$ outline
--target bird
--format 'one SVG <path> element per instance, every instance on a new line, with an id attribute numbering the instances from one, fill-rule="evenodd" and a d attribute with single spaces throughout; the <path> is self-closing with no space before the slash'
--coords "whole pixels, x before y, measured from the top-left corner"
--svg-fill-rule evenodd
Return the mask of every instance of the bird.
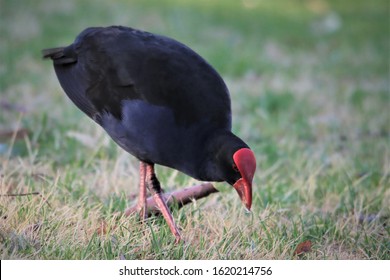
<path id="1" fill-rule="evenodd" d="M 175 169 L 200 181 L 219 182 L 226 182 L 234 188 L 246 209 L 250 210 L 252 203 L 252 183 L 256 168 L 256 159 L 254 153 L 244 141 L 232 132 L 232 117 L 230 93 L 221 76 L 206 60 L 186 45 L 172 38 L 125 26 L 109 26 L 105 27 L 88 27 L 79 34 L 71 45 L 63 47 L 42 49 L 43 58 L 52 60 L 56 75 L 62 88 L 71 101 L 84 113 L 102 127 L 119 146 L 139 160 L 139 194 L 136 206 L 141 218 L 146 218 L 146 199 L 148 190 L 166 221 L 177 243 L 182 240 L 182 236 L 162 195 L 162 188 L 155 172 L 155 165 L 160 165 Z"/>

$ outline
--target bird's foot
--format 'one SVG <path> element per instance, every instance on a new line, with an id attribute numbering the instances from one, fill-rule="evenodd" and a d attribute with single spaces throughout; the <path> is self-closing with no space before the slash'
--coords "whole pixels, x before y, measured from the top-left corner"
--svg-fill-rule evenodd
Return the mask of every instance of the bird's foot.
<path id="1" fill-rule="evenodd" d="M 176 225 L 163 197 L 162 197 L 160 193 L 155 193 L 153 196 L 154 199 L 158 208 L 165 219 L 172 233 L 175 237 L 175 244 L 178 244 L 181 240 L 182 239 L 179 231 Z"/>

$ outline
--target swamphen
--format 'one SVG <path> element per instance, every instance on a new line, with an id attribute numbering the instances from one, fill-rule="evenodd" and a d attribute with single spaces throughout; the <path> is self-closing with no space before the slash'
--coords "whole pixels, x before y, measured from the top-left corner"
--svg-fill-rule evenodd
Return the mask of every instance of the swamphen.
<path id="1" fill-rule="evenodd" d="M 119 146 L 140 160 L 140 191 L 137 205 L 141 215 L 145 218 L 146 188 L 150 191 L 175 237 L 177 243 L 181 238 L 179 231 L 161 194 L 161 187 L 154 171 L 154 163 L 176 169 L 199 180 L 206 181 L 225 181 L 233 186 L 247 209 L 251 209 L 252 197 L 252 181 L 256 167 L 256 160 L 248 145 L 231 132 L 231 107 L 228 89 L 219 74 L 201 57 L 187 46 L 170 38 L 122 26 L 88 28 L 79 34 L 74 43 L 68 46 L 43 50 L 43 57 L 52 59 L 56 74 L 63 89 L 75 105 L 102 127 Z"/>

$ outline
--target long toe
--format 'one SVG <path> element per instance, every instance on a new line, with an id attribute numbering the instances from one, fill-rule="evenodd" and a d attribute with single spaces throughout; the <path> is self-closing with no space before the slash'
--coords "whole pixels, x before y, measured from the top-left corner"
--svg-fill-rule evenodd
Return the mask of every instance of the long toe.
<path id="1" fill-rule="evenodd" d="M 140 220 L 140 221 L 144 221 L 146 220 L 148 216 L 147 215 L 147 209 L 146 211 L 147 206 L 146 203 L 142 205 L 138 204 L 136 209 L 137 209 L 138 216 Z"/>

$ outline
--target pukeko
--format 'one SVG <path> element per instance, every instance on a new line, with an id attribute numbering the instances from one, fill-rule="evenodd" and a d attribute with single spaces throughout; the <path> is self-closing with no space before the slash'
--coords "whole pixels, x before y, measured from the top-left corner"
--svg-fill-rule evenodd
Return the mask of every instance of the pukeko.
<path id="1" fill-rule="evenodd" d="M 146 187 L 150 192 L 178 242 L 181 238 L 179 231 L 161 194 L 161 187 L 154 171 L 154 164 L 158 164 L 178 170 L 201 181 L 225 181 L 234 187 L 246 208 L 250 210 L 252 202 L 252 181 L 256 167 L 256 161 L 253 153 L 245 142 L 231 132 L 231 107 L 228 89 L 219 74 L 200 56 L 184 44 L 170 38 L 122 26 L 87 28 L 79 34 L 74 43 L 68 46 L 43 50 L 43 57 L 52 59 L 56 74 L 63 89 L 76 106 L 101 126 L 120 147 L 140 160 L 140 191 L 137 206 L 141 215 L 145 218 Z"/>

